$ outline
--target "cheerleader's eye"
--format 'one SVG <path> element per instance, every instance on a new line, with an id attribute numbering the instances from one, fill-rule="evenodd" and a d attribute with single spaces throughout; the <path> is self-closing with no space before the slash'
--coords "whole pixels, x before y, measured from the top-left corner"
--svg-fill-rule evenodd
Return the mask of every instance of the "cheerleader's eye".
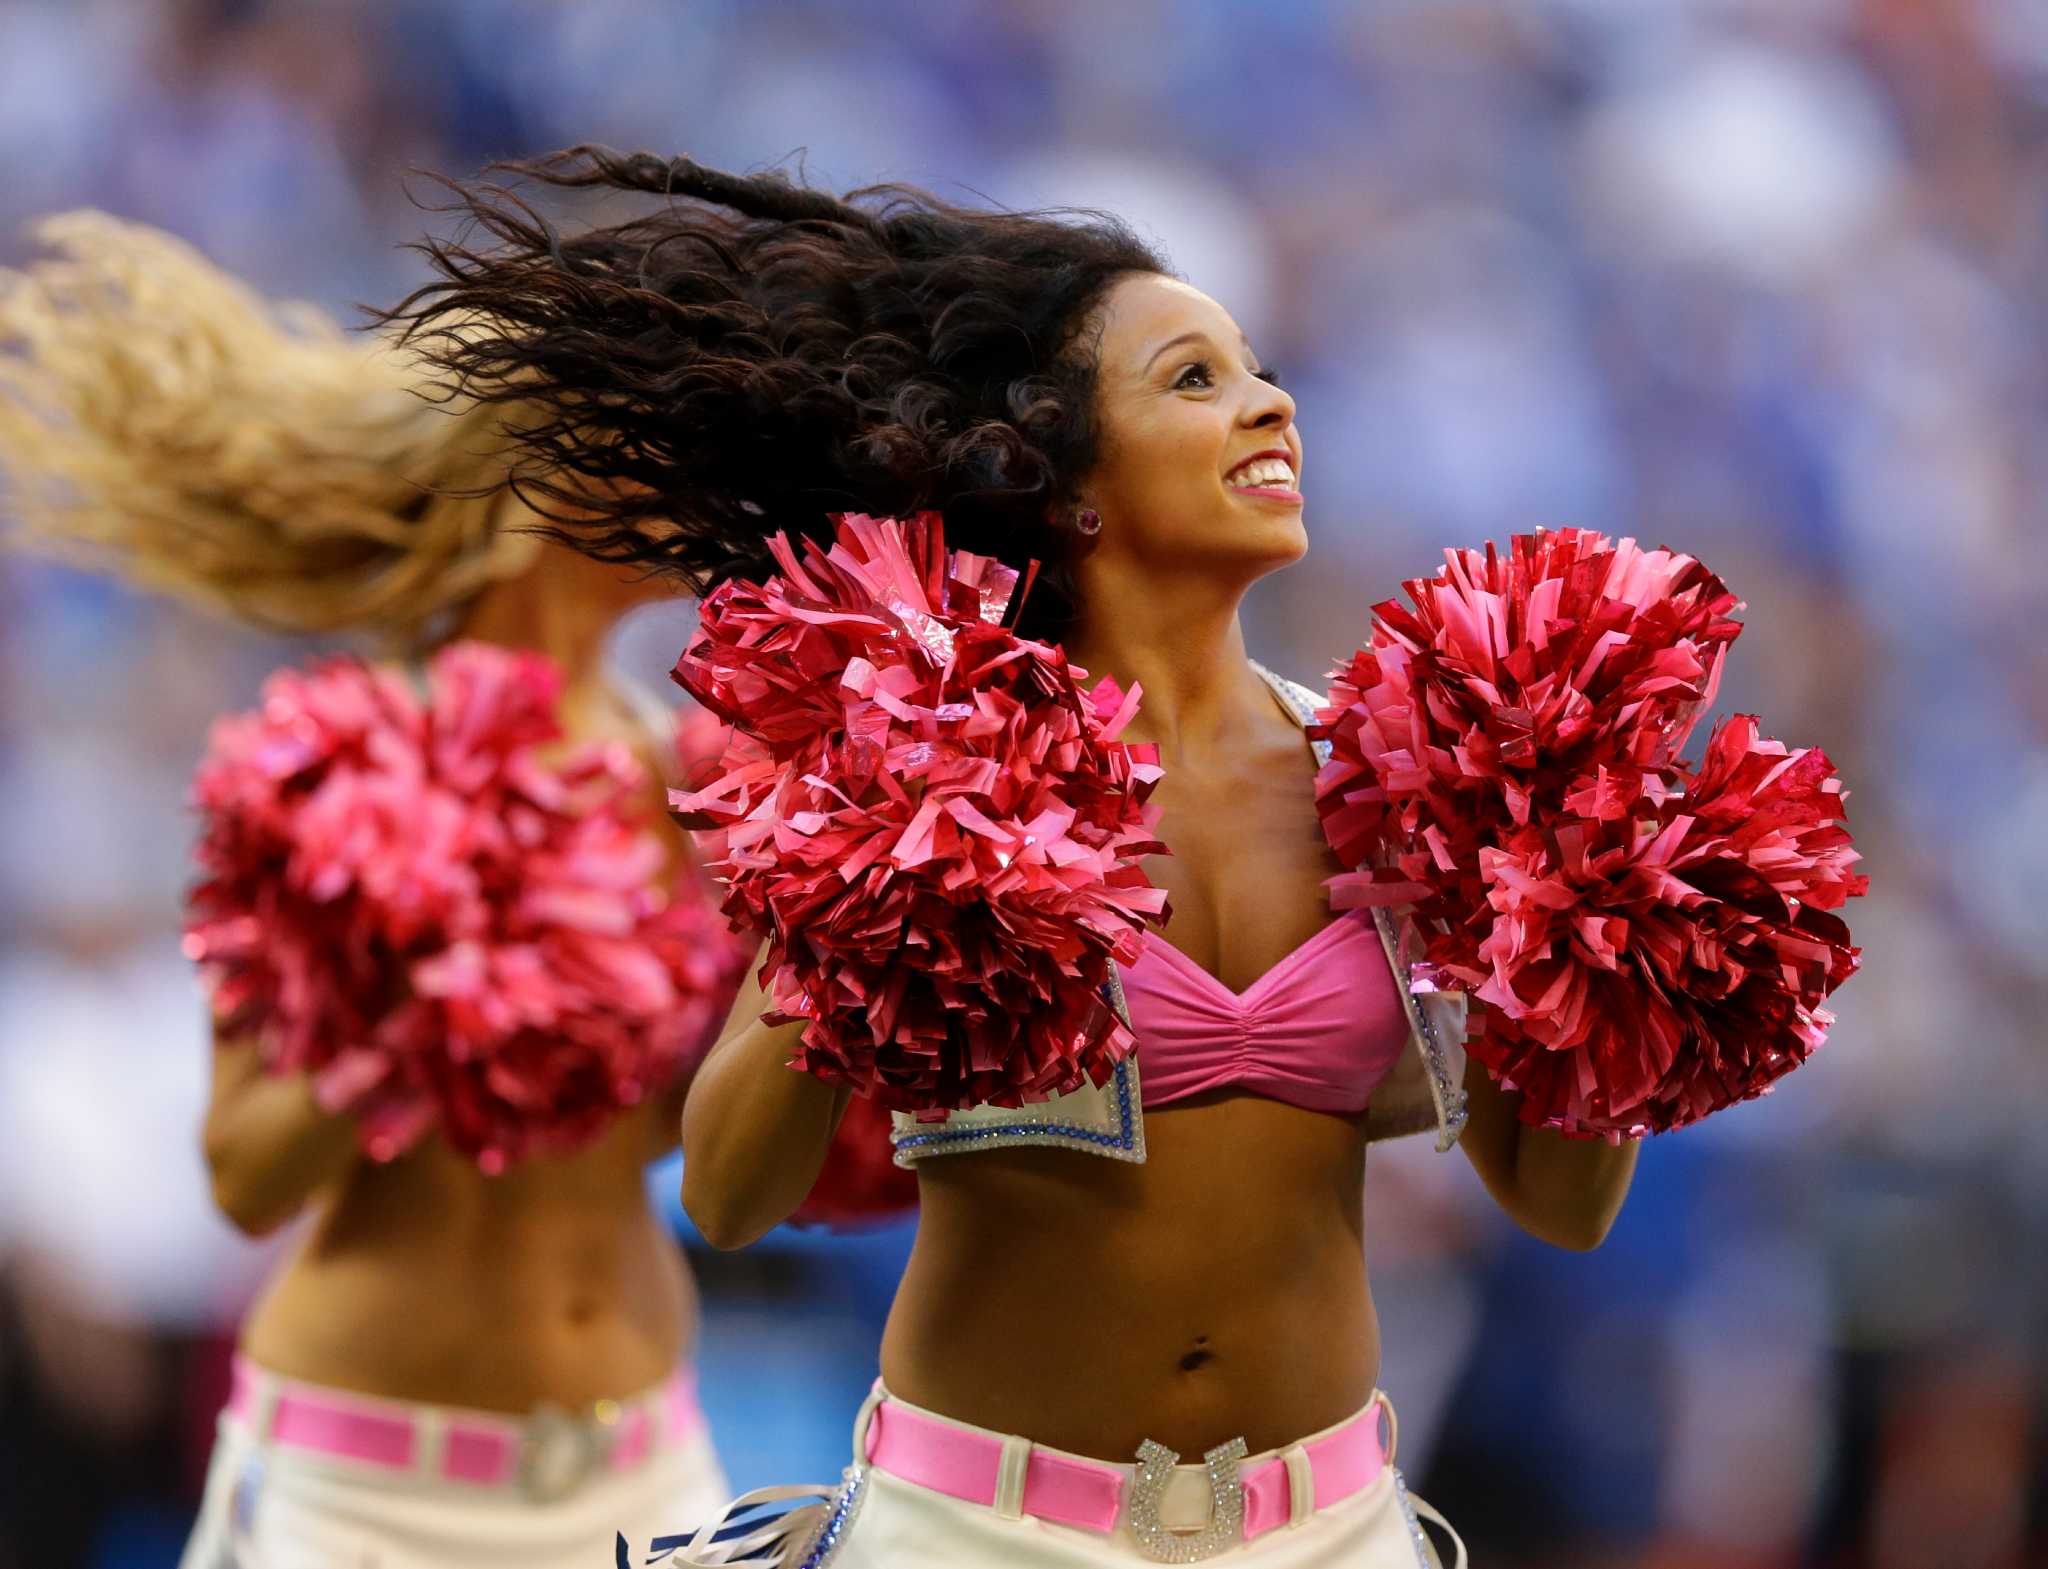
<path id="1" fill-rule="evenodd" d="M 1276 387 L 1283 385 L 1280 374 L 1276 369 L 1269 367 L 1258 370 L 1254 373 L 1256 378 Z"/>
<path id="2" fill-rule="evenodd" d="M 1176 379 L 1174 386 L 1176 390 L 1184 389 L 1203 388 L 1214 385 L 1213 371 L 1207 361 L 1197 361 L 1186 367 Z"/>

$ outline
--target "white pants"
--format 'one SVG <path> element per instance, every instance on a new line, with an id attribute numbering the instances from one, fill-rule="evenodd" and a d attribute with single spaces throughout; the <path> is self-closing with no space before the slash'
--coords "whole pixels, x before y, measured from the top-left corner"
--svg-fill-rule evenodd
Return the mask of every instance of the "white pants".
<path id="1" fill-rule="evenodd" d="M 701 1427 L 679 1441 L 662 1444 L 631 1470 L 595 1474 L 566 1499 L 539 1505 L 514 1489 L 428 1478 L 256 1441 L 245 1422 L 223 1413 L 199 1516 L 180 1569 L 562 1569 L 612 1569 L 618 1536 L 627 1542 L 628 1563 L 643 1564 L 650 1541 L 714 1516 L 731 1492 L 708 1435 Z"/>
<path id="2" fill-rule="evenodd" d="M 1109 1535 L 1031 1518 L 1006 1519 L 991 1507 L 958 1499 L 860 1462 L 866 1408 L 856 1430 L 856 1460 L 837 1491 L 820 1503 L 807 1503 L 749 1541 L 709 1542 L 709 1533 L 668 1562 L 677 1565 L 764 1564 L 780 1569 L 1122 1569 L 1152 1561 L 1122 1519 Z M 1441 1524 L 1434 1511 L 1409 1495 L 1399 1472 L 1389 1463 L 1368 1487 L 1301 1519 L 1225 1548 L 1204 1561 L 1266 1569 L 1441 1569 L 1442 1563 L 1415 1513 Z M 736 1522 L 751 1499 L 765 1507 L 793 1501 L 814 1490 L 788 1488 L 747 1495 L 730 1508 Z M 1170 1488 L 1168 1496 L 1207 1498 L 1206 1482 L 1193 1489 Z M 1247 1470 L 1282 1453 L 1249 1456 L 1240 1466 Z M 1174 1529 L 1199 1526 L 1201 1520 L 1161 1518 Z M 1191 1479 L 1202 1477 L 1200 1466 L 1181 1466 Z M 1462 1569 L 1466 1561 L 1460 1544 L 1454 1563 Z M 728 1537 L 744 1536 L 745 1527 L 735 1524 Z"/>
<path id="3" fill-rule="evenodd" d="M 989 1508 L 949 1497 L 867 1467 L 860 1499 L 843 1531 L 837 1556 L 824 1560 L 833 1569 L 966 1569 L 970 1566 L 1014 1566 L 1018 1569 L 1126 1569 L 1149 1561 L 1122 1524 L 1109 1536 L 1026 1518 L 1007 1522 Z M 1273 1569 L 1440 1569 L 1434 1550 L 1416 1539 L 1402 1506 L 1402 1482 L 1390 1466 L 1368 1488 L 1312 1515 L 1300 1525 L 1283 1526 L 1220 1553 L 1209 1562 Z"/>

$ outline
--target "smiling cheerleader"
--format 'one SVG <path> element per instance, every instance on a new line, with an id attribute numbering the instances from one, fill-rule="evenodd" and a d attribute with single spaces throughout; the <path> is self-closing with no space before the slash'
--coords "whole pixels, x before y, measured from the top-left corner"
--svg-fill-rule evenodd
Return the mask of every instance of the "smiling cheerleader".
<path id="1" fill-rule="evenodd" d="M 744 1247 L 802 1200 L 854 1096 L 894 1107 L 895 1158 L 919 1173 L 921 1226 L 838 1487 L 764 1490 L 677 1546 L 677 1563 L 923 1569 L 1216 1561 L 1301 1569 L 1465 1562 L 1462 1546 L 1403 1484 L 1363 1246 L 1364 1165 L 1372 1141 L 1426 1130 L 1457 1148 L 1517 1224 L 1561 1248 L 1598 1246 L 1626 1197 L 1639 1146 L 1602 1138 L 1612 1098 L 1582 1097 L 1597 1119 L 1553 1127 L 1461 1049 L 1470 976 L 1430 946 L 1448 918 L 1352 895 L 1431 826 L 1386 810 L 1360 744 L 1331 761 L 1343 708 L 1254 662 L 1239 621 L 1245 591 L 1306 553 L 1304 455 L 1292 398 L 1228 312 L 1105 214 L 966 210 L 900 186 L 838 196 L 677 160 L 583 148 L 527 169 L 552 185 L 654 196 L 645 217 L 566 233 L 499 191 L 467 196 L 489 245 L 428 245 L 441 277 L 393 312 L 459 393 L 529 408 L 514 464 L 534 496 L 608 498 L 559 521 L 595 557 L 667 569 L 710 598 L 677 677 L 736 724 L 719 771 L 681 802 L 711 825 L 729 913 L 762 941 L 764 964 L 693 1084 L 684 1114 L 684 1203 L 712 1242 Z M 1488 1040 L 1546 1036 L 1527 931 L 1497 995 L 1536 1022 Z M 1321 817 L 1345 798 L 1369 819 L 1334 854 Z M 1604 990 L 1603 1019 L 1625 1018 L 1615 989 L 1651 984 L 1633 965 Z"/>

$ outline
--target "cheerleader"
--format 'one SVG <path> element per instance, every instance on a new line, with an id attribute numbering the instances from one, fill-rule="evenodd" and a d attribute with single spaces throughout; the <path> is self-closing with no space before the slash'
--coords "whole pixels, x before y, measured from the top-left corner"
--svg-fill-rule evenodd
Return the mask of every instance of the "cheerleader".
<path id="1" fill-rule="evenodd" d="M 227 1018 L 217 1031 L 203 1148 L 219 1208 L 252 1238 L 306 1222 L 245 1324 L 186 1568 L 377 1565 L 379 1569 L 594 1565 L 721 1504 L 728 1490 L 696 1397 L 691 1357 L 698 1310 L 686 1261 L 645 1197 L 644 1166 L 674 1145 L 681 1084 L 663 1087 L 564 1154 L 517 1159 L 495 1175 L 435 1134 L 376 1152 L 333 1075 L 270 1071 L 249 1021 Z M 415 374 L 385 345 L 358 346 L 310 308 L 273 308 L 169 235 L 80 212 L 43 226 L 54 255 L 0 281 L 0 455 L 16 541 L 271 629 L 374 638 L 409 685 L 451 641 L 535 657 L 560 688 L 544 719 L 568 742 L 607 746 L 643 777 L 642 806 L 665 826 L 655 785 L 673 752 L 666 712 L 605 670 L 605 638 L 622 614 L 657 591 L 633 573 L 543 541 L 518 502 L 501 492 L 500 410 L 434 408 L 415 394 Z M 702 953 L 676 960 L 676 983 L 703 991 L 714 1024 L 732 987 L 727 939 L 707 910 Z M 654 886 L 663 900 L 704 902 L 674 843 Z"/>
<path id="2" fill-rule="evenodd" d="M 656 196 L 646 216 L 567 233 L 516 199 L 468 194 L 490 246 L 428 243 L 440 277 L 391 312 L 461 394 L 539 408 L 511 465 L 538 498 L 605 498 L 562 523 L 593 556 L 668 570 L 709 599 L 677 678 L 725 703 L 752 746 L 728 752 L 726 782 L 687 801 L 726 826 L 729 900 L 767 933 L 764 964 L 693 1083 L 683 1117 L 684 1205 L 714 1245 L 745 1247 L 802 1200 L 855 1090 L 896 1101 L 895 1152 L 921 1181 L 920 1228 L 838 1487 L 764 1489 L 679 1547 L 675 1563 L 895 1569 L 1219 1561 L 1301 1569 L 1465 1562 L 1463 1548 L 1403 1482 L 1364 1250 L 1364 1166 L 1373 1141 L 1423 1131 L 1464 1154 L 1501 1209 L 1532 1235 L 1569 1250 L 1599 1246 L 1629 1191 L 1638 1145 L 1543 1117 L 1464 1051 L 1466 992 L 1485 990 L 1379 888 L 1333 914 L 1329 884 L 1362 873 L 1332 854 L 1322 817 L 1377 813 L 1400 778 L 1373 791 L 1325 770 L 1324 699 L 1254 661 L 1239 616 L 1247 589 L 1306 553 L 1304 451 L 1293 399 L 1229 314 L 1111 216 L 968 210 L 901 186 L 838 196 L 676 159 L 583 148 L 525 168 L 552 186 Z M 934 770 L 1039 700 L 943 688 L 973 645 L 997 682 L 1025 664 L 1050 692 L 1068 661 L 1142 694 L 1125 735 L 1157 762 L 1158 854 L 1140 870 L 1171 897 L 1171 925 L 1124 949 L 1104 988 L 1121 1020 L 1046 978 L 1037 994 L 1072 1027 L 1042 1028 L 976 986 L 1007 961 L 967 907 L 979 879 L 1011 886 L 1054 839 L 1066 898 L 1109 841 L 1056 810 L 1025 825 L 990 815 L 1017 773 L 1059 768 L 1111 733 L 1090 721 L 969 761 L 985 783 L 963 793 Z M 1550 974 L 1516 956 L 1515 983 L 1562 994 L 1581 973 Z M 1703 694 L 1682 652 L 1647 689 Z M 1503 1016 L 1529 1021 L 1556 1003 L 1491 991 Z M 1354 717 L 1345 731 L 1354 763 L 1378 736 Z M 1684 561 L 1654 581 L 1701 597 Z M 912 825 L 893 839 L 868 830 L 899 807 Z M 1585 941 L 1626 944 L 1625 924 L 1600 922 Z M 1096 883 L 1131 904 L 1130 866 Z M 1094 939 L 1070 922 L 1064 965 Z M 957 558 L 923 553 L 938 526 Z M 1046 1067 L 1075 1069 L 1047 1099 Z"/>

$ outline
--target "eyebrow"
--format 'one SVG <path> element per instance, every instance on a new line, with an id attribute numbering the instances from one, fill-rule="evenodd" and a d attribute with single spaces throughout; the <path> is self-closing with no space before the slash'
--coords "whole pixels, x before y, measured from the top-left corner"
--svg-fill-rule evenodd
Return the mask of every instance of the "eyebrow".
<path id="1" fill-rule="evenodd" d="M 1199 330 L 1192 330 L 1183 333 L 1159 346 L 1147 360 L 1145 368 L 1147 372 L 1158 359 L 1169 351 L 1186 343 L 1209 341 L 1206 333 Z M 1246 358 L 1256 364 L 1258 358 L 1251 348 L 1248 338 L 1242 338 L 1241 342 Z"/>

